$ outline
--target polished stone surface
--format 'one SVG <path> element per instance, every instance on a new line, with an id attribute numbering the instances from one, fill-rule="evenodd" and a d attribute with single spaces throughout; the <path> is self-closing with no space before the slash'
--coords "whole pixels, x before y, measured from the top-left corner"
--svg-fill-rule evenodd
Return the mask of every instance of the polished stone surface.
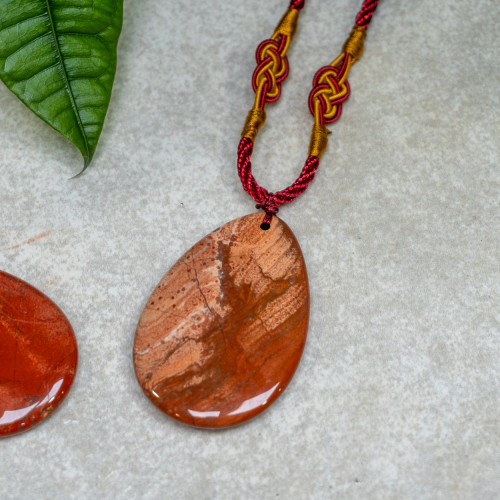
<path id="1" fill-rule="evenodd" d="M 61 310 L 49 299 L 38 290 L 21 280 L 0 270 L 0 437 L 15 434 L 29 429 L 50 415 L 61 403 L 71 387 L 77 367 L 77 345 L 71 326 Z"/>
<path id="2" fill-rule="evenodd" d="M 208 235 L 187 251 L 167 273 L 156 288 L 146 306 L 137 329 L 134 347 L 134 363 L 139 383 L 151 401 L 169 416 L 184 423 L 201 427 L 218 428 L 239 424 L 262 412 L 281 394 L 294 374 L 302 353 L 306 337 L 309 313 L 309 292 L 305 263 L 298 243 L 288 226 L 278 218 L 274 216 L 269 230 L 260 229 L 263 213 L 255 213 L 230 222 Z"/>

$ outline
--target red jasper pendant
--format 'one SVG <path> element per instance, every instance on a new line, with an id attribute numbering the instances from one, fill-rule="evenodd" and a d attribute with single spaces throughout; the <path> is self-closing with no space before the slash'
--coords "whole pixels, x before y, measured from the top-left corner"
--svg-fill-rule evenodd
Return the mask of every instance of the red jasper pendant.
<path id="1" fill-rule="evenodd" d="M 306 338 L 309 313 L 309 291 L 305 263 L 298 243 L 288 226 L 275 216 L 268 230 L 261 229 L 262 213 L 256 213 L 234 220 L 208 235 L 187 251 L 162 279 L 147 303 L 137 329 L 134 346 L 134 361 L 136 374 L 141 387 L 153 403 L 169 416 L 183 423 L 199 427 L 220 428 L 239 424 L 259 414 L 279 396 L 290 381 L 300 360 Z"/>
<path id="2" fill-rule="evenodd" d="M 39 291 L 25 282 L 0 270 L 0 437 L 10 435 L 27 430 L 47 417 L 56 409 L 63 400 L 71 387 L 76 372 L 77 362 L 77 344 L 72 328 L 62 311 L 49 299 Z"/>

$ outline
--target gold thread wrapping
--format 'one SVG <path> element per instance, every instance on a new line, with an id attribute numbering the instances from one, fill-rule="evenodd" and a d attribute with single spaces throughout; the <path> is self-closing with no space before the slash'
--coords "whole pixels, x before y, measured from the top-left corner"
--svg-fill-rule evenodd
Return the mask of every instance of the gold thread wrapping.
<path id="1" fill-rule="evenodd" d="M 309 156 L 315 156 L 320 158 L 326 149 L 328 141 L 328 132 L 327 128 L 323 125 L 314 123 L 311 135 L 309 148 L 308 153 Z"/>
<path id="2" fill-rule="evenodd" d="M 343 47 L 343 51 L 348 53 L 352 56 L 353 62 L 361 58 L 363 52 L 364 42 L 366 35 L 366 29 L 361 27 L 355 26 L 352 30 L 350 34 Z"/>
<path id="3" fill-rule="evenodd" d="M 248 112 L 242 132 L 240 137 L 245 137 L 249 139 L 254 142 L 257 135 L 260 129 L 264 124 L 266 120 L 266 114 L 264 109 L 254 107 Z"/>
<path id="4" fill-rule="evenodd" d="M 281 19 L 276 28 L 273 35 L 273 40 L 279 35 L 283 35 L 287 36 L 291 39 L 293 38 L 297 30 L 298 22 L 300 11 L 296 9 L 288 9 Z"/>

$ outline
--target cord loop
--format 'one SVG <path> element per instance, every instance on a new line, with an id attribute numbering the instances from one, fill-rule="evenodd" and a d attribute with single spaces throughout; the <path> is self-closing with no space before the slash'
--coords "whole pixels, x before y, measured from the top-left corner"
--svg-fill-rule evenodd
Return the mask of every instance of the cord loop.
<path id="1" fill-rule="evenodd" d="M 320 69 L 313 78 L 313 88 L 309 96 L 309 108 L 315 119 L 310 141 L 308 156 L 300 175 L 293 184 L 282 190 L 275 193 L 269 192 L 258 184 L 252 173 L 251 157 L 255 140 L 260 129 L 265 123 L 266 115 L 264 109 L 266 104 L 277 101 L 281 94 L 281 86 L 289 73 L 287 52 L 297 28 L 300 10 L 304 7 L 305 0 L 291 0 L 289 8 L 280 21 L 271 39 L 263 41 L 258 47 L 256 54 L 257 65 L 252 78 L 252 84 L 255 95 L 255 102 L 246 119 L 238 149 L 238 173 L 244 189 L 257 203 L 256 207 L 266 212 L 261 228 L 269 229 L 273 216 L 277 214 L 281 205 L 292 201 L 305 191 L 314 178 L 319 165 L 320 158 L 326 148 L 328 131 L 324 124 L 332 123 L 340 118 L 343 104 L 350 96 L 350 88 L 347 78 L 351 65 L 361 57 L 367 28 L 380 0 L 364 0 L 357 16 L 355 25 L 344 45 L 341 53 L 331 64 Z"/>

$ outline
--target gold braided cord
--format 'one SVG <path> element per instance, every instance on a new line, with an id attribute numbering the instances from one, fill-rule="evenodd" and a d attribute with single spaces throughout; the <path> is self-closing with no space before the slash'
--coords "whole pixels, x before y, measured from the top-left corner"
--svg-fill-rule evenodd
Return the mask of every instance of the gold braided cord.
<path id="1" fill-rule="evenodd" d="M 352 30 L 350 34 L 343 47 L 343 51 L 351 55 L 353 62 L 354 62 L 361 58 L 363 51 L 364 45 L 364 41 L 366 37 L 366 28 L 355 26 Z"/>
<path id="2" fill-rule="evenodd" d="M 294 36 L 297 30 L 300 11 L 296 9 L 288 9 L 276 27 L 272 39 L 276 40 L 280 36 L 288 36 L 288 43 L 290 43 Z"/>
<path id="3" fill-rule="evenodd" d="M 320 158 L 325 151 L 327 147 L 328 139 L 328 134 L 329 132 L 325 125 L 314 123 L 313 125 L 308 152 L 308 156 L 315 156 Z"/>
<path id="4" fill-rule="evenodd" d="M 264 109 L 255 107 L 248 112 L 244 126 L 240 137 L 245 137 L 249 138 L 253 143 L 260 129 L 264 124 L 266 120 L 266 114 Z"/>
<path id="5" fill-rule="evenodd" d="M 322 120 L 322 116 L 320 107 L 320 103 L 319 99 L 315 99 L 314 102 L 314 114 L 315 126 L 319 126 L 323 124 Z"/>
<path id="6" fill-rule="evenodd" d="M 348 57 L 347 65 L 345 71 L 341 77 L 338 81 L 339 85 L 343 85 L 348 76 L 351 67 L 353 62 L 354 62 L 352 58 L 348 53 L 343 52 L 329 65 L 332 67 L 332 71 L 334 71 L 337 66 L 341 65 L 342 62 L 345 57 Z"/>

